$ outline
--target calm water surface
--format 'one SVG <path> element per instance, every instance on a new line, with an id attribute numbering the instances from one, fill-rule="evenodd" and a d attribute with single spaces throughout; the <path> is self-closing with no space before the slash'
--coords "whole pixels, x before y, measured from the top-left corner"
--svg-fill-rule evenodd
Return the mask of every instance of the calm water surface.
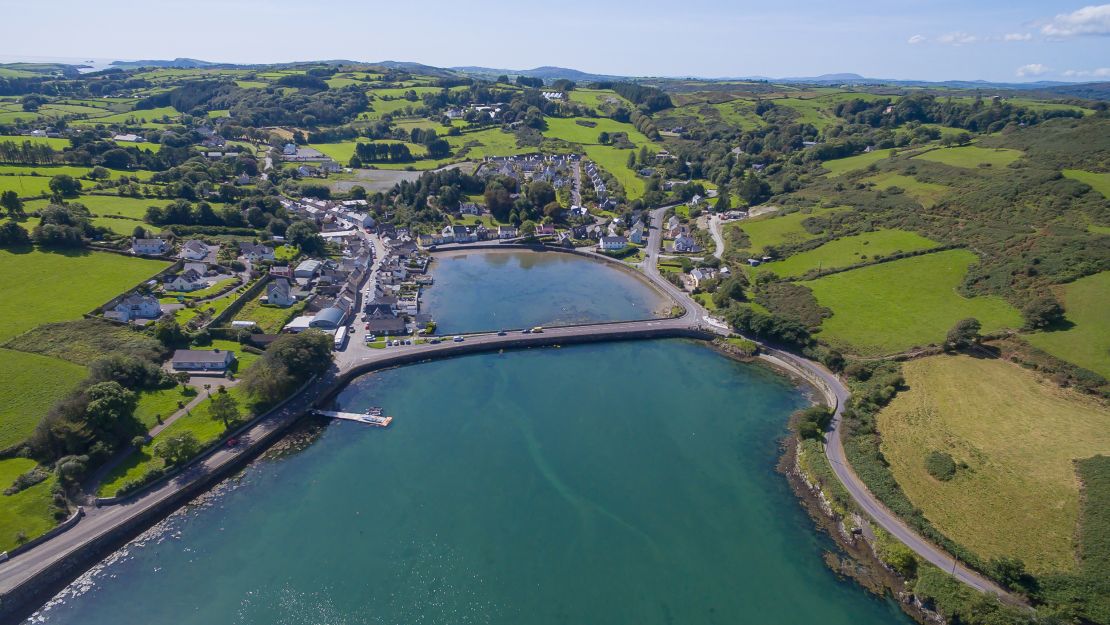
<path id="1" fill-rule="evenodd" d="M 132 546 L 68 592 L 43 614 L 46 623 L 95 625 L 143 623 L 234 624 L 693 624 L 860 625 L 909 623 L 895 606 L 835 577 L 821 562 L 829 541 L 817 533 L 774 468 L 787 414 L 805 403 L 796 389 L 768 371 L 730 361 L 702 346 L 680 341 L 601 344 L 472 356 L 395 369 L 363 377 L 343 392 L 337 404 L 352 411 L 379 404 L 396 417 L 392 428 L 381 430 L 344 422 L 330 424 L 316 443 L 295 455 L 255 463 L 238 482 L 199 507 L 177 514 L 143 546 Z"/>
<path id="2" fill-rule="evenodd" d="M 669 312 L 669 305 L 659 293 L 636 277 L 607 266 L 602 262 L 559 252 L 506 251 L 456 252 L 436 256 L 430 271 L 436 283 L 423 292 L 422 311 L 433 314 L 441 334 L 581 323 L 646 319 Z"/>

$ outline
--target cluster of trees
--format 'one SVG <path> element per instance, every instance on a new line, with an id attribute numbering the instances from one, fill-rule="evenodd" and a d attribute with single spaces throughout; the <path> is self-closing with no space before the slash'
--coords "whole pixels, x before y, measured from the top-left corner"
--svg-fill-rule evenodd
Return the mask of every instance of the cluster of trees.
<path id="1" fill-rule="evenodd" d="M 350 166 L 356 168 L 366 163 L 389 162 L 395 163 L 410 162 L 415 160 L 408 146 L 402 143 L 358 142 L 355 147 L 355 152 L 350 161 Z"/>
<path id="2" fill-rule="evenodd" d="M 638 111 L 633 111 L 630 116 L 630 121 L 639 131 L 652 140 L 659 140 L 660 136 L 657 128 L 651 117 Z"/>
<path id="3" fill-rule="evenodd" d="M 997 132 L 1009 124 L 1034 125 L 1048 119 L 1063 117 L 1079 118 L 1083 116 L 1082 112 L 1069 109 L 1031 109 L 1000 100 L 985 101 L 978 99 L 971 103 L 956 102 L 950 98 L 942 99 L 930 94 L 916 94 L 905 97 L 896 103 L 886 98 L 872 101 L 855 99 L 838 104 L 834 110 L 836 115 L 853 124 L 893 127 L 909 122 L 934 123 L 975 132 Z"/>
<path id="4" fill-rule="evenodd" d="M 552 185 L 544 181 L 533 181 L 522 189 L 514 178 L 499 177 L 487 181 L 483 195 L 484 200 L 492 215 L 500 221 L 512 223 L 518 225 L 530 221 L 557 220 L 564 210 L 557 200 L 557 193 Z M 513 194 L 520 194 L 514 200 Z"/>
<path id="5" fill-rule="evenodd" d="M 296 125 L 311 128 L 321 125 L 346 124 L 368 109 L 369 101 L 365 92 L 355 84 L 341 89 L 315 90 L 299 90 L 295 93 L 284 93 L 276 88 L 258 89 L 240 89 L 230 82 L 222 85 L 203 106 L 204 110 L 228 109 L 233 117 L 242 124 L 254 127 L 285 125 Z"/>
<path id="6" fill-rule="evenodd" d="M 64 162 L 61 153 L 55 150 L 45 143 L 37 143 L 29 141 L 18 142 L 7 140 L 0 142 L 0 163 L 9 164 L 44 165 L 50 165 Z"/>
<path id="7" fill-rule="evenodd" d="M 241 384 L 249 394 L 263 404 L 271 404 L 288 395 L 311 377 L 324 373 L 331 365 L 333 356 L 331 336 L 318 331 L 311 330 L 295 335 L 284 335 L 274 341 L 261 357 L 244 373 Z"/>
<path id="8" fill-rule="evenodd" d="M 611 89 L 637 106 L 644 112 L 650 113 L 673 107 L 673 103 L 668 95 L 660 89 L 629 82 L 600 82 L 594 86 L 599 89 Z"/>
<path id="9" fill-rule="evenodd" d="M 90 212 L 81 204 L 74 203 L 66 205 L 51 204 L 40 211 L 40 222 L 34 228 L 31 235 L 32 240 L 37 244 L 44 247 L 65 248 L 83 247 L 88 239 L 98 237 L 101 231 L 90 224 Z"/>

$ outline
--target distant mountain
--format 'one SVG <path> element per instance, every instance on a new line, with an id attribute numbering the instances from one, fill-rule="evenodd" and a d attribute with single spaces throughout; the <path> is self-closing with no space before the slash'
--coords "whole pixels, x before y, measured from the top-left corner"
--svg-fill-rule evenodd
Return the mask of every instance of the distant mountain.
<path id="1" fill-rule="evenodd" d="M 400 70 L 423 75 L 442 76 L 447 76 L 453 73 L 446 69 L 413 62 L 394 61 L 387 60 L 369 64 L 390 69 Z"/>
<path id="2" fill-rule="evenodd" d="M 187 58 L 179 58 L 172 60 L 161 60 L 113 61 L 110 66 L 123 69 L 130 69 L 146 67 L 165 68 L 200 68 L 217 66 L 222 64 Z"/>
<path id="3" fill-rule="evenodd" d="M 552 66 L 544 66 L 531 69 L 521 70 L 491 68 L 478 66 L 458 66 L 449 68 L 452 71 L 472 76 L 484 78 L 495 78 L 502 75 L 506 75 L 511 77 L 522 76 L 532 78 L 540 78 L 544 80 L 552 80 L 566 79 L 576 81 L 593 81 L 628 80 L 629 77 L 610 75 L 594 74 L 574 69 Z"/>

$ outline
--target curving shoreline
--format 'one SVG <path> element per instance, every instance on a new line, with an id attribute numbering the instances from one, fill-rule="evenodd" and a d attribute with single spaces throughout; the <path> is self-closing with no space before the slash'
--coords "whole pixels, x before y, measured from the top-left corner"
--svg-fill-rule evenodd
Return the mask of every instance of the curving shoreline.
<path id="1" fill-rule="evenodd" d="M 589 251 L 520 244 L 467 245 L 435 250 L 439 253 L 487 250 L 525 250 L 574 254 L 620 267 L 642 280 L 683 310 L 682 316 L 548 328 L 543 334 L 500 336 L 488 333 L 470 336 L 465 342 L 418 345 L 399 351 L 357 349 L 337 353 L 336 368 L 243 427 L 238 448 L 215 448 L 178 474 L 110 506 L 87 510 L 84 519 L 33 548 L 0 565 L 0 622 L 16 622 L 101 559 L 218 482 L 237 471 L 275 443 L 307 410 L 329 399 L 355 377 L 379 369 L 480 352 L 579 343 L 676 337 L 708 340 L 726 333 L 700 305 L 661 276 L 656 266 L 664 207 L 652 212 L 652 227 L 642 272 L 619 260 Z M 825 452 L 837 476 L 865 513 L 927 560 L 953 573 L 956 578 L 978 590 L 1009 596 L 992 582 L 955 562 L 953 558 L 912 532 L 868 491 L 845 460 L 840 437 L 841 416 L 850 392 L 837 377 L 816 363 L 761 345 L 760 360 L 813 385 L 835 412 Z"/>

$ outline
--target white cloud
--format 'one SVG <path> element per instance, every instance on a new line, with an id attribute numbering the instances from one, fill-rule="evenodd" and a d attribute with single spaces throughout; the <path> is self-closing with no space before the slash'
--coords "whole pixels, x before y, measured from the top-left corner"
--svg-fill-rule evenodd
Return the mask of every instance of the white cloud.
<path id="1" fill-rule="evenodd" d="M 924 43 L 928 40 L 925 36 L 919 34 L 915 34 L 908 39 L 908 44 L 914 45 Z"/>
<path id="2" fill-rule="evenodd" d="M 1110 78 L 1110 67 L 1103 67 L 1090 70 L 1067 70 L 1063 72 L 1063 76 L 1071 78 Z"/>
<path id="3" fill-rule="evenodd" d="M 1001 40 L 1007 42 L 1014 42 L 1029 41 L 1032 39 L 1032 35 L 1029 33 L 1009 33 L 1002 36 Z"/>
<path id="4" fill-rule="evenodd" d="M 1062 38 L 1078 36 L 1110 36 L 1110 4 L 1087 6 L 1070 13 L 1057 15 L 1041 27 L 1041 34 L 1051 38 Z"/>
<path id="5" fill-rule="evenodd" d="M 1021 66 L 1016 71 L 1016 75 L 1019 77 L 1030 77 L 1043 75 L 1049 71 L 1049 68 L 1043 64 L 1036 63 Z"/>
<path id="6" fill-rule="evenodd" d="M 980 38 L 972 34 L 961 32 L 954 32 L 939 36 L 937 40 L 939 43 L 956 46 L 974 43 L 980 41 Z"/>

